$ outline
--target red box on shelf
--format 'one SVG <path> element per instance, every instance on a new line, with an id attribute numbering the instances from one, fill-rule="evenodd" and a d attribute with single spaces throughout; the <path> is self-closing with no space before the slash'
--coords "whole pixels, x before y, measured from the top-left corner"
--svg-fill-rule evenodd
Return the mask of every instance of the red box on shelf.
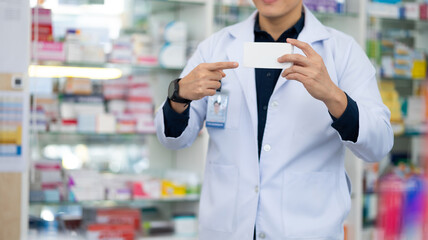
<path id="1" fill-rule="evenodd" d="M 423 20 L 428 20 L 428 4 L 421 4 L 420 7 L 420 19 Z"/>
<path id="2" fill-rule="evenodd" d="M 53 42 L 52 14 L 50 9 L 38 8 L 32 8 L 32 41 L 49 42 Z M 36 39 L 37 36 L 37 41 Z"/>
<path id="3" fill-rule="evenodd" d="M 134 240 L 135 236 L 135 233 L 132 225 L 120 224 L 90 224 L 87 228 L 87 236 L 88 240 L 108 240 L 112 239 L 119 240 Z"/>
<path id="4" fill-rule="evenodd" d="M 98 209 L 97 211 L 97 215 L 96 220 L 98 223 L 107 224 L 113 224 L 128 225 L 133 226 L 133 231 L 134 229 L 137 233 L 138 232 L 142 229 L 140 228 L 141 218 L 140 211 L 137 209 Z"/>

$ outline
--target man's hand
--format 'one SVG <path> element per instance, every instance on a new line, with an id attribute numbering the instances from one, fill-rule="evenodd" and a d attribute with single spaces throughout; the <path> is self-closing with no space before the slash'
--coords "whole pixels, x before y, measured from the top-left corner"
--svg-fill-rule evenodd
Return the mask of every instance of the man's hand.
<path id="1" fill-rule="evenodd" d="M 297 54 L 287 54 L 278 58 L 278 62 L 282 63 L 285 62 L 294 62 L 293 66 L 283 71 L 282 76 L 290 80 L 296 80 L 302 83 L 309 93 L 315 98 L 324 102 L 332 115 L 336 118 L 339 118 L 345 110 L 347 106 L 347 98 L 344 92 L 335 85 L 331 79 L 321 56 L 306 43 L 295 39 L 288 38 L 287 42 L 301 49 L 307 57 Z"/>
<path id="2" fill-rule="evenodd" d="M 221 87 L 220 80 L 227 75 L 222 71 L 225 69 L 231 69 L 239 67 L 237 62 L 216 62 L 214 63 L 204 63 L 200 64 L 195 68 L 187 75 L 179 81 L 179 91 L 178 95 L 183 98 L 191 100 L 197 100 L 201 99 L 206 96 L 211 96 L 215 95 L 217 89 Z M 171 101 L 171 106 L 176 112 L 181 113 L 187 108 L 187 105 Z"/>

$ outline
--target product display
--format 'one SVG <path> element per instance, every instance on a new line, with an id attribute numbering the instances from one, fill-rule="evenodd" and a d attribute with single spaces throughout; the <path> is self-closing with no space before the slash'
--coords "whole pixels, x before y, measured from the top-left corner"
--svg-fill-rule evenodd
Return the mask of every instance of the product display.
<path id="1" fill-rule="evenodd" d="M 88 240 L 103 240 L 108 239 L 129 240 L 134 240 L 135 238 L 135 234 L 133 229 L 131 225 L 121 224 L 90 224 L 87 228 L 87 234 Z"/>
<path id="2" fill-rule="evenodd" d="M 181 68 L 185 66 L 186 60 L 187 35 L 187 27 L 186 23 L 182 22 L 171 22 L 166 25 L 164 32 L 165 43 L 160 51 L 159 56 L 159 61 L 161 66 L 168 68 Z"/>
<path id="3" fill-rule="evenodd" d="M 320 1 L 314 0 L 305 0 L 304 2 L 309 9 L 316 12 L 326 12 L 339 13 L 343 13 L 345 8 L 345 4 L 346 4 L 345 0 L 324 0 Z"/>
<path id="4" fill-rule="evenodd" d="M 34 164 L 34 179 L 30 186 L 30 201 L 39 202 L 58 202 L 64 200 L 65 194 L 65 189 L 63 185 L 63 180 L 61 174 L 61 164 L 53 162 L 45 162 L 38 162 Z"/>
<path id="5" fill-rule="evenodd" d="M 34 121 L 33 128 L 40 131 L 77 133 L 98 133 L 102 134 L 111 133 L 147 133 L 149 134 L 154 132 L 153 116 L 153 104 L 152 95 L 149 84 L 145 76 L 130 76 L 124 78 L 105 82 L 96 93 L 93 89 L 94 86 L 91 80 L 85 79 L 69 78 L 65 80 L 64 88 L 59 94 L 37 95 L 34 116 L 30 119 Z"/>
<path id="6" fill-rule="evenodd" d="M 387 39 L 388 40 L 382 40 L 380 46 L 383 52 L 393 51 L 393 56 L 383 55 L 381 61 L 381 73 L 382 77 L 389 78 L 397 78 L 418 79 L 422 80 L 426 78 L 427 68 L 426 59 L 424 53 L 419 51 L 414 50 L 410 48 L 404 44 Z"/>
<path id="7" fill-rule="evenodd" d="M 50 9 L 46 9 L 40 8 L 36 9 L 34 7 L 31 11 L 32 21 L 32 41 L 43 42 L 52 42 L 53 40 L 52 16 L 52 13 Z"/>
<path id="8" fill-rule="evenodd" d="M 124 174 L 120 175 L 102 174 L 94 170 L 67 170 L 62 167 L 60 163 L 52 161 L 39 161 L 34 164 L 34 177 L 31 186 L 30 202 L 79 202 L 90 201 L 111 200 L 118 201 L 148 199 L 174 198 L 198 196 L 200 192 L 200 181 L 198 177 L 195 173 L 175 171 L 167 171 L 164 178 L 160 178 L 148 175 L 136 175 Z"/>
<path id="9" fill-rule="evenodd" d="M 395 162 L 395 166 L 390 168 L 380 177 L 378 182 L 379 188 L 378 190 L 379 196 L 377 219 L 377 234 L 380 239 L 424 239 L 423 234 L 424 228 L 427 224 L 424 219 L 424 211 L 428 206 L 426 188 L 426 182 L 424 177 L 421 173 L 421 169 L 412 167 L 399 160 L 399 162 Z"/>
<path id="10" fill-rule="evenodd" d="M 421 142 L 426 131 L 426 110 L 427 48 L 426 44 L 421 44 L 416 43 L 425 38 L 415 29 L 425 24 L 426 2 L 422 1 L 371 1 L 368 7 L 368 13 L 370 17 L 367 45 L 367 54 L 376 65 L 378 69 L 380 82 L 379 87 L 384 104 L 391 110 L 391 123 L 395 136 L 395 146 L 387 157 L 378 164 L 366 164 L 364 168 L 363 223 L 364 239 L 410 239 L 421 240 L 426 238 L 426 223 L 425 213 L 428 208 L 428 202 L 426 172 L 422 167 L 427 165 L 424 153 L 425 143 Z"/>
<path id="11" fill-rule="evenodd" d="M 21 99 L 17 96 L 9 96 L 3 93 L 0 97 L 0 157 L 13 159 L 13 158 L 22 156 L 22 128 L 23 106 Z"/>
<path id="12" fill-rule="evenodd" d="M 163 32 L 164 45 L 161 48 L 154 44 L 152 35 L 137 33 L 122 36 L 111 41 L 112 48 L 105 47 L 105 43 L 101 44 L 93 40 L 99 38 L 97 31 L 82 31 L 81 29 L 71 28 L 67 29 L 64 39 L 57 40 L 53 39 L 52 16 L 51 10 L 47 9 L 39 8 L 37 17 L 40 18 L 38 26 L 34 23 L 32 29 L 34 38 L 36 30 L 38 31 L 38 41 L 33 42 L 33 48 L 32 59 L 39 61 L 53 61 L 65 64 L 81 63 L 88 64 L 100 64 L 109 63 L 130 64 L 146 66 L 160 66 L 166 68 L 180 68 L 184 67 L 187 57 L 187 24 L 184 22 L 179 22 L 173 21 L 167 24 L 164 29 L 156 29 L 152 30 Z M 34 13 L 38 12 L 33 8 L 33 22 L 36 18 Z"/>
<path id="13" fill-rule="evenodd" d="M 368 12 L 370 16 L 383 17 L 395 19 L 427 20 L 427 3 L 422 1 L 418 2 L 409 2 L 380 0 L 374 0 L 370 2 L 369 1 Z"/>

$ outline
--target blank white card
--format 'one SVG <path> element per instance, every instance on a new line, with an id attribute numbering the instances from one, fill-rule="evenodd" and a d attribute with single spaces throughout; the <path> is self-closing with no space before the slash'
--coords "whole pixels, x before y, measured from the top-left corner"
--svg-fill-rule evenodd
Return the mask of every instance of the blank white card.
<path id="1" fill-rule="evenodd" d="M 281 56 L 287 54 L 293 54 L 293 45 L 286 43 L 276 43 L 254 42 L 245 42 L 244 46 L 243 67 L 256 68 L 279 69 L 283 69 L 291 67 L 294 64 L 290 62 L 284 63 L 279 63 L 277 59 Z"/>

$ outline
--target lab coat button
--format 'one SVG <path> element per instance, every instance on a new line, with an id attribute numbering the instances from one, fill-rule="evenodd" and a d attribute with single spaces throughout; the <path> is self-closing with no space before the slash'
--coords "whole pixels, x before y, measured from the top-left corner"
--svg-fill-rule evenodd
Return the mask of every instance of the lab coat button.
<path id="1" fill-rule="evenodd" d="M 256 185 L 254 189 L 255 193 L 258 193 L 259 191 L 259 187 L 257 186 Z"/>
<path id="2" fill-rule="evenodd" d="M 273 101 L 271 105 L 274 107 L 277 107 L 279 105 L 277 101 Z"/>
<path id="3" fill-rule="evenodd" d="M 259 237 L 260 239 L 264 239 L 266 237 L 265 233 L 261 232 L 260 234 L 259 232 Z"/>
<path id="4" fill-rule="evenodd" d="M 264 145 L 263 150 L 267 152 L 269 152 L 271 150 L 271 146 L 269 144 L 265 144 L 267 145 Z"/>

